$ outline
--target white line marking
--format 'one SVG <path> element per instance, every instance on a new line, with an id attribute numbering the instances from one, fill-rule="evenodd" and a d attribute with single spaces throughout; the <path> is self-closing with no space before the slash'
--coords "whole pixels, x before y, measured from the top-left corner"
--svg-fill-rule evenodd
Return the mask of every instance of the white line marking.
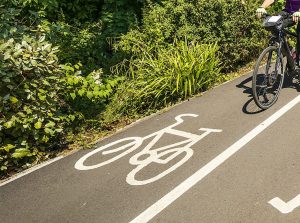
<path id="1" fill-rule="evenodd" d="M 177 126 L 184 122 L 184 117 L 199 117 L 195 114 L 182 114 L 175 117 L 176 122 L 156 132 L 154 132 L 144 137 L 131 137 L 120 139 L 118 140 L 100 147 L 86 154 L 77 161 L 74 167 L 79 170 L 83 171 L 95 169 L 111 163 L 123 157 L 140 148 L 144 141 L 150 138 L 153 138 L 142 150 L 130 158 L 129 163 L 136 167 L 127 175 L 126 180 L 129 185 L 145 185 L 159 180 L 174 171 L 190 159 L 193 155 L 194 151 L 191 147 L 198 142 L 212 133 L 218 133 L 223 131 L 219 129 L 199 128 L 203 133 L 199 135 L 184 131 L 173 129 Z M 136 179 L 136 175 L 145 168 L 152 164 L 157 164 L 162 165 L 167 164 L 180 156 L 183 158 L 170 167 L 152 178 L 146 179 Z M 152 148 L 161 138 L 165 134 L 169 134 L 187 138 L 185 140 L 154 149 Z M 101 152 L 101 155 L 113 154 L 121 151 L 117 155 L 97 164 L 88 166 L 83 163 L 90 157 Z M 122 146 L 115 148 L 114 146 L 126 141 L 130 141 L 126 144 L 121 144 Z"/>
<path id="2" fill-rule="evenodd" d="M 277 197 L 268 202 L 270 204 L 279 211 L 283 214 L 288 214 L 292 212 L 298 207 L 300 207 L 300 194 L 293 199 L 288 202 L 287 203 L 283 201 L 279 198 Z"/>
<path id="3" fill-rule="evenodd" d="M 41 164 L 24 171 L 20 173 L 13 176 L 7 180 L 3 181 L 5 182 L 0 183 L 0 187 L 1 187 L 9 183 L 11 183 L 11 182 L 20 178 L 37 170 L 42 168 L 63 158 L 63 156 L 60 156 L 45 162 Z"/>
<path id="4" fill-rule="evenodd" d="M 172 203 L 178 198 L 199 182 L 206 176 L 237 152 L 249 142 L 273 123 L 296 105 L 300 102 L 300 95 L 294 99 L 252 130 L 247 134 L 207 164 L 192 175 L 159 200 L 151 206 L 130 222 L 131 223 L 145 223 L 149 221 Z"/>

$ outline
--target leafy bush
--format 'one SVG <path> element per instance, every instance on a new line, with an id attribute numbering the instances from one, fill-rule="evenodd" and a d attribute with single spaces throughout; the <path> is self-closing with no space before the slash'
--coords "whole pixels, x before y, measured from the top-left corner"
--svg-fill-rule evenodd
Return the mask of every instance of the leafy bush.
<path id="1" fill-rule="evenodd" d="M 23 23 L 19 22 L 18 18 L 20 17 L 22 10 L 20 7 L 11 7 L 9 6 L 13 6 L 8 3 L 8 1 L 4 1 L 4 4 L 8 4 L 6 5 L 2 5 L 0 4 L 0 41 L 5 39 L 9 39 L 10 38 L 16 34 L 20 35 L 21 34 L 28 30 L 29 28 L 24 25 Z"/>
<path id="2" fill-rule="evenodd" d="M 58 48 L 54 47 L 46 41 L 44 36 L 37 40 L 28 36 L 23 36 L 22 41 L 16 41 L 12 39 L 0 45 L 0 137 L 0 167 L 1 171 L 5 171 L 11 166 L 17 166 L 25 161 L 33 160 L 41 155 L 47 150 L 59 147 L 65 143 L 65 137 L 67 133 L 72 132 L 72 125 L 84 117 L 80 111 L 75 111 L 72 106 L 73 99 L 77 97 L 84 97 L 88 100 L 95 100 L 99 103 L 107 98 L 112 91 L 113 84 L 109 84 L 105 85 L 101 78 L 101 70 L 93 72 L 85 78 L 80 75 L 79 66 L 72 67 L 67 65 L 59 65 L 57 56 Z"/>
<path id="3" fill-rule="evenodd" d="M 146 43 L 138 43 L 140 51 L 139 56 L 134 57 L 115 68 L 115 72 L 126 75 L 129 79 L 119 88 L 119 92 L 115 95 L 118 102 L 114 101 L 113 105 L 116 106 L 117 112 L 122 114 L 131 115 L 135 113 L 145 113 L 152 109 L 158 109 L 171 103 L 179 100 L 183 100 L 189 97 L 207 89 L 219 80 L 220 62 L 218 55 L 218 46 L 214 45 L 200 44 L 195 42 L 177 41 L 164 47 L 157 48 L 153 53 L 149 53 L 149 49 L 145 47 Z"/>
<path id="4" fill-rule="evenodd" d="M 47 18 L 42 19 L 38 25 L 39 31 L 45 34 L 48 40 L 56 45 L 59 45 L 61 50 L 59 56 L 60 61 L 63 63 L 71 63 L 73 64 L 79 62 L 83 64 L 84 71 L 89 72 L 99 67 L 103 68 L 105 73 L 109 74 L 110 65 L 111 66 L 117 63 L 121 60 L 111 49 L 111 44 L 115 38 L 125 33 L 131 28 L 136 27 L 138 18 L 139 6 L 138 2 L 116 1 L 100 1 L 95 0 L 87 1 L 78 0 L 74 2 L 61 1 L 58 6 L 62 19 L 54 19 L 48 16 Z M 97 14 L 89 13 L 90 10 L 98 12 Z M 85 7 L 90 9 L 85 11 Z M 74 16 L 70 17 L 68 16 L 75 14 Z"/>
<path id="5" fill-rule="evenodd" d="M 121 37 L 119 42 L 114 44 L 115 51 L 124 53 L 128 59 L 116 67 L 115 71 L 118 75 L 122 74 L 130 78 L 121 88 L 116 95 L 117 100 L 112 101 L 108 109 L 114 115 L 108 114 L 112 117 L 116 117 L 118 113 L 131 116 L 137 113 L 146 113 L 154 109 L 160 108 L 168 104 L 195 94 L 206 89 L 216 82 L 221 67 L 223 72 L 231 71 L 257 57 L 263 43 L 261 35 L 263 31 L 255 16 L 255 8 L 254 4 L 243 5 L 240 0 L 213 0 L 208 2 L 203 0 L 191 1 L 184 1 L 170 0 L 161 2 L 149 1 L 143 12 L 142 26 L 131 31 Z"/>
<path id="6" fill-rule="evenodd" d="M 13 167 L 18 167 L 42 158 L 51 151 L 62 146 L 70 135 L 82 124 L 99 123 L 100 127 L 109 117 L 114 120 L 123 116 L 142 115 L 198 93 L 212 86 L 220 76 L 220 68 L 225 73 L 236 69 L 256 57 L 263 43 L 261 26 L 255 17 L 255 10 L 258 4 L 257 0 L 242 4 L 240 0 L 197 0 L 193 1 L 175 0 L 60 0 L 3 0 L 0 4 L 0 173 L 6 172 Z M 277 4 L 277 9 L 283 5 Z"/>
<path id="7" fill-rule="evenodd" d="M 270 13 L 277 13 L 284 9 L 284 6 L 285 0 L 278 0 L 277 3 L 278 4 L 274 4 L 271 9 Z"/>
<path id="8" fill-rule="evenodd" d="M 261 40 L 262 31 L 261 26 L 255 17 L 255 7 L 251 4 L 242 4 L 240 0 L 215 0 L 207 1 L 203 0 L 191 1 L 185 1 L 169 0 L 158 3 L 150 3 L 148 7 L 144 10 L 143 24 L 141 28 L 137 33 L 136 29 L 127 35 L 132 37 L 136 35 L 145 42 L 147 41 L 154 46 L 158 44 L 172 43 L 175 38 L 183 40 L 185 37 L 190 41 L 196 41 L 200 43 L 217 43 L 220 47 L 220 51 L 222 54 L 223 72 L 234 70 L 256 57 L 263 44 Z"/>

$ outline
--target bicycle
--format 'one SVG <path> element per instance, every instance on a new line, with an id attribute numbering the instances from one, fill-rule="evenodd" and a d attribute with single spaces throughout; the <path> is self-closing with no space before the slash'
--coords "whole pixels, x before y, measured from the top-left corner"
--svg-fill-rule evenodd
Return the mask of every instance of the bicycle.
<path id="1" fill-rule="evenodd" d="M 261 54 L 258 59 L 255 65 L 252 80 L 252 87 L 253 97 L 255 102 L 258 107 L 264 110 L 270 108 L 277 100 L 283 85 L 284 79 L 285 73 L 290 77 L 295 73 L 296 69 L 295 61 L 294 52 L 291 51 L 287 38 L 289 36 L 297 38 L 297 34 L 292 32 L 287 29 L 293 23 L 291 15 L 281 16 L 283 15 L 275 16 L 265 15 L 263 24 L 264 28 L 272 33 L 268 46 Z M 286 61 L 283 59 L 286 58 Z"/>
<path id="2" fill-rule="evenodd" d="M 219 129 L 200 128 L 199 130 L 204 132 L 200 135 L 180 130 L 173 128 L 184 122 L 184 117 L 196 117 L 199 115 L 193 114 L 183 114 L 175 117 L 176 122 L 173 124 L 156 132 L 150 134 L 144 137 L 132 137 L 124 138 L 100 147 L 86 154 L 77 161 L 74 167 L 79 170 L 92 170 L 109 164 L 125 156 L 141 147 L 144 141 L 151 139 L 149 143 L 139 152 L 129 159 L 129 164 L 136 166 L 127 176 L 126 180 L 129 185 L 143 185 L 155 182 L 175 170 L 186 162 L 192 157 L 194 152 L 191 147 L 198 142 L 212 133 L 219 133 L 223 131 Z M 153 164 L 165 165 L 169 163 L 172 165 L 162 172 L 155 176 L 148 179 L 140 180 L 136 179 L 136 175 L 145 168 Z M 153 148 L 165 133 L 185 138 L 184 140 L 157 148 Z M 102 155 L 107 157 L 107 160 L 93 165 L 85 164 L 86 160 L 91 157 L 100 152 Z"/>

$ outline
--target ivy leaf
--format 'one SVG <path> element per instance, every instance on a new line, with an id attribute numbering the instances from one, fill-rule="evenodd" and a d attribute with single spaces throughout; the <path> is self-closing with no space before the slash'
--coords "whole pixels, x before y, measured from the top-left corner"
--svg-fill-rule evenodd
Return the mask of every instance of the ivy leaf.
<path id="1" fill-rule="evenodd" d="M 73 115 L 69 115 L 70 120 L 73 121 L 75 120 L 75 116 Z"/>
<path id="2" fill-rule="evenodd" d="M 10 30 L 11 35 L 12 34 L 16 32 L 17 30 L 17 28 L 16 27 L 12 27 Z"/>
<path id="3" fill-rule="evenodd" d="M 78 93 L 81 97 L 85 92 L 85 90 L 81 89 L 79 91 L 78 89 Z"/>
<path id="4" fill-rule="evenodd" d="M 72 77 L 68 77 L 67 79 L 67 83 L 70 85 L 73 85 L 74 83 L 73 78 Z"/>
<path id="5" fill-rule="evenodd" d="M 87 96 L 90 100 L 93 96 L 93 92 L 92 91 L 88 91 L 87 94 Z"/>
<path id="6" fill-rule="evenodd" d="M 26 116 L 23 112 L 19 112 L 16 114 L 23 118 L 27 117 Z"/>
<path id="7" fill-rule="evenodd" d="M 35 68 L 38 64 L 36 60 L 30 60 L 31 63 Z"/>
<path id="8" fill-rule="evenodd" d="M 47 143 L 49 141 L 49 137 L 45 135 L 44 135 L 42 139 L 43 142 Z"/>
<path id="9" fill-rule="evenodd" d="M 7 170 L 7 166 L 3 166 L 5 165 L 1 166 L 0 170 L 3 171 Z"/>
<path id="10" fill-rule="evenodd" d="M 36 122 L 34 126 L 35 128 L 36 129 L 40 129 L 42 127 L 42 123 L 43 122 L 39 121 L 37 122 Z"/>
<path id="11" fill-rule="evenodd" d="M 38 96 L 41 101 L 45 101 L 46 100 L 46 96 L 44 95 L 38 94 Z"/>
<path id="12" fill-rule="evenodd" d="M 2 125 L 8 129 L 12 127 L 13 127 L 14 123 L 13 121 L 9 121 L 7 122 Z"/>
<path id="13" fill-rule="evenodd" d="M 15 97 L 11 96 L 10 99 L 10 101 L 14 104 L 18 102 L 19 100 Z"/>
<path id="14" fill-rule="evenodd" d="M 45 128 L 44 132 L 45 130 L 45 134 L 46 133 L 52 136 L 53 136 L 55 132 L 51 129 L 49 128 Z"/>
<path id="15" fill-rule="evenodd" d="M 79 82 L 79 78 L 77 78 L 75 77 L 73 81 L 75 83 L 73 84 L 78 84 Z"/>
<path id="16" fill-rule="evenodd" d="M 20 148 L 22 149 L 16 149 L 16 150 L 12 155 L 13 158 L 20 159 L 27 156 L 31 156 L 31 154 L 29 150 L 25 148 Z"/>
<path id="17" fill-rule="evenodd" d="M 23 127 L 25 129 L 29 128 L 29 125 L 28 124 L 24 124 Z"/>
<path id="18" fill-rule="evenodd" d="M 9 144 L 3 147 L 0 147 L 0 150 L 6 150 L 4 151 L 8 152 L 12 149 L 16 147 L 15 146 L 11 144 Z"/>
<path id="19" fill-rule="evenodd" d="M 47 128 L 51 128 L 55 126 L 56 124 L 53 122 L 52 121 L 48 122 L 45 126 Z"/>
<path id="20" fill-rule="evenodd" d="M 76 94 L 74 93 L 70 93 L 70 95 L 74 101 L 75 97 L 76 99 Z"/>
<path id="21" fill-rule="evenodd" d="M 32 110 L 27 106 L 24 106 L 24 110 L 28 115 L 31 114 L 32 114 Z"/>
<path id="22" fill-rule="evenodd" d="M 8 53 L 10 52 L 6 52 L 4 55 L 4 60 L 6 60 L 10 58 L 12 56 Z"/>

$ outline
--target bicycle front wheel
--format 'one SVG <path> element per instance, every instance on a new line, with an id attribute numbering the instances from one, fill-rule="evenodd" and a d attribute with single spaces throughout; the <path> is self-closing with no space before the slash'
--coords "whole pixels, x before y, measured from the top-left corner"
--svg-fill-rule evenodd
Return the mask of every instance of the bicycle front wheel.
<path id="1" fill-rule="evenodd" d="M 263 51 L 256 63 L 253 74 L 252 85 L 253 98 L 258 107 L 265 110 L 272 106 L 277 100 L 281 90 L 283 83 L 284 78 L 284 74 L 285 68 L 284 70 L 285 62 L 284 64 L 282 53 L 278 53 L 278 48 L 274 46 L 270 46 Z"/>

